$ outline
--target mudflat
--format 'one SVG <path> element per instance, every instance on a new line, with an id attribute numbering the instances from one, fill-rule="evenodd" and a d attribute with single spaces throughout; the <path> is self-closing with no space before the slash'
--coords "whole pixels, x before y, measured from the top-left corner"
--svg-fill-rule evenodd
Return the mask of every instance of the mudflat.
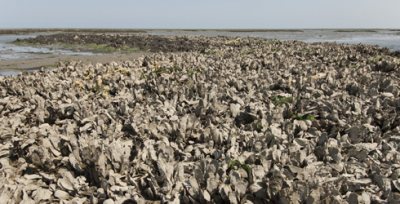
<path id="1" fill-rule="evenodd" d="M 147 55 L 150 52 L 145 52 L 137 51 L 139 52 L 120 54 L 122 53 L 103 53 L 95 55 L 85 56 L 80 55 L 80 56 L 61 55 L 55 56 L 57 55 L 42 55 L 38 58 L 32 59 L 24 59 L 8 60 L 0 61 L 0 69 L 15 70 L 20 70 L 22 71 L 28 69 L 34 69 L 43 67 L 44 68 L 53 68 L 57 66 L 61 62 L 76 61 L 80 61 L 84 63 L 90 63 L 94 64 L 99 63 L 106 63 L 114 61 L 117 62 L 128 61 L 138 57 Z"/>

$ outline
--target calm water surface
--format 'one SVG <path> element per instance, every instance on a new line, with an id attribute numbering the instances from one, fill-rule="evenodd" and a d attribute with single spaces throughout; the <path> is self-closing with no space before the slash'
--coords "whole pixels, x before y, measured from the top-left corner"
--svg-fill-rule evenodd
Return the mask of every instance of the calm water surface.
<path id="1" fill-rule="evenodd" d="M 29 35 L 0 35 L 0 60 L 26 59 L 30 59 L 37 58 L 44 54 L 51 55 L 91 55 L 91 52 L 75 52 L 70 50 L 60 49 L 55 49 L 43 47 L 23 46 L 18 46 L 11 43 L 18 38 L 20 39 L 33 37 L 37 36 L 34 34 Z"/>
<path id="2" fill-rule="evenodd" d="M 29 59 L 33 59 L 46 57 L 50 57 L 60 55 L 91 55 L 94 53 L 88 52 L 78 52 L 69 50 L 61 49 L 55 49 L 43 47 L 23 46 L 18 46 L 11 43 L 18 38 L 20 39 L 34 37 L 38 34 L 31 34 L 29 35 L 0 35 L 0 61 L 8 60 Z M 0 76 L 13 76 L 18 74 L 22 72 L 21 70 L 13 69 L 3 69 L 0 66 Z M 33 71 L 37 69 L 35 68 L 30 69 L 24 71 Z"/>

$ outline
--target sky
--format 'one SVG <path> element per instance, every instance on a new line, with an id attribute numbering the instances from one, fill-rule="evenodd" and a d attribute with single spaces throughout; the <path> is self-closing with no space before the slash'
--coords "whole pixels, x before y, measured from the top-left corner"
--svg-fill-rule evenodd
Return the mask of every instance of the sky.
<path id="1" fill-rule="evenodd" d="M 400 0 L 0 0 L 0 28 L 192 28 L 208 28 L 212 29 L 237 28 L 260 28 L 271 29 L 304 28 L 400 28 Z"/>

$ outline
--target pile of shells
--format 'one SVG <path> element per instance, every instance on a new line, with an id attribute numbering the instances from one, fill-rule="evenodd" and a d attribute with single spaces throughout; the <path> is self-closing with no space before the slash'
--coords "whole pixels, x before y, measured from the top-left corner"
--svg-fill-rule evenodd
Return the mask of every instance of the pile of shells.
<path id="1" fill-rule="evenodd" d="M 142 34 L 129 35 L 111 34 L 92 34 L 70 33 L 58 33 L 60 34 L 46 35 L 40 35 L 33 38 L 19 39 L 16 40 L 17 43 L 24 43 L 44 45 L 64 44 L 73 45 L 91 45 L 95 44 L 100 45 L 104 45 L 115 48 L 136 48 L 143 51 L 158 52 L 178 52 L 199 51 L 203 51 L 211 46 L 216 44 L 222 41 L 217 41 L 212 38 L 195 38 L 184 36 L 171 36 L 167 37 L 154 35 Z"/>
<path id="2" fill-rule="evenodd" d="M 0 198 L 1 202 L 30 203 L 144 203 L 148 202 L 199 203 L 400 203 L 400 99 L 399 95 L 400 59 L 383 49 L 360 45 L 353 46 L 324 43 L 309 44 L 292 41 L 287 42 L 252 39 L 207 38 L 210 45 L 205 50 L 180 53 L 161 53 L 121 63 L 95 64 L 67 63 L 54 70 L 36 72 L 0 79 L 0 184 Z M 193 36 L 193 47 L 205 38 Z"/>

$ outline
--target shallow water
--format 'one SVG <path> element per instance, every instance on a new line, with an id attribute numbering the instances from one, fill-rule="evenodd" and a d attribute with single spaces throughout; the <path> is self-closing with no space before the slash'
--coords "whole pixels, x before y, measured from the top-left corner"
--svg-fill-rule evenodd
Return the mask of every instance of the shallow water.
<path id="1" fill-rule="evenodd" d="M 35 33 L 30 35 L 0 35 L 0 60 L 27 59 L 39 58 L 45 54 L 50 55 L 91 55 L 94 53 L 88 52 L 77 52 L 69 50 L 61 49 L 55 49 L 43 47 L 23 46 L 15 45 L 11 43 L 19 38 L 20 39 L 34 37 L 37 35 Z"/>
<path id="2" fill-rule="evenodd" d="M 377 45 L 382 47 L 386 47 L 394 51 L 400 51 L 400 30 L 377 30 L 374 32 L 338 32 L 335 30 L 313 30 L 303 30 L 303 32 L 278 32 L 274 31 L 262 32 L 239 32 L 217 31 L 208 30 L 202 31 L 185 31 L 177 30 L 165 31 L 157 30 L 149 31 L 150 34 L 159 35 L 192 35 L 215 36 L 245 37 L 256 37 L 269 39 L 288 40 L 298 40 L 306 42 L 333 42 L 349 44 L 364 44 Z"/>
<path id="3" fill-rule="evenodd" d="M 4 69 L 6 70 L 0 70 L 0 76 L 14 76 L 19 74 L 23 72 L 19 70 L 10 70 Z"/>
<path id="4" fill-rule="evenodd" d="M 40 58 L 45 57 L 50 57 L 60 55 L 92 55 L 95 53 L 87 52 L 77 52 L 69 50 L 59 49 L 55 49 L 43 47 L 23 46 L 15 45 L 11 43 L 19 38 L 20 39 L 34 37 L 38 34 L 31 34 L 29 35 L 0 35 L 0 61 L 7 60 L 30 59 Z M 7 69 L 3 69 L 0 66 L 0 76 L 14 76 L 19 74 L 25 71 L 33 71 L 38 69 L 34 68 L 27 70 Z"/>
<path id="5" fill-rule="evenodd" d="M 41 67 L 31 67 L 33 68 L 25 69 L 0 69 L 0 76 L 15 76 L 19 74 L 21 74 L 25 72 L 30 72 L 37 71 L 41 70 Z M 48 68 L 46 69 L 50 69 L 52 68 Z"/>

